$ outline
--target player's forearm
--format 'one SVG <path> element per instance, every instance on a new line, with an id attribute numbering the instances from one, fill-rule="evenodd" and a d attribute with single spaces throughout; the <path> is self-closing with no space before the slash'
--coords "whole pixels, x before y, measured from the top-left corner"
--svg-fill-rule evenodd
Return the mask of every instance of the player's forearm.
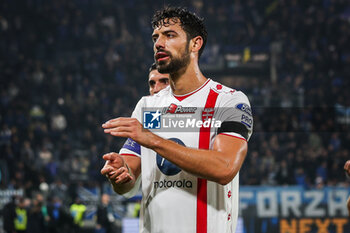
<path id="1" fill-rule="evenodd" d="M 131 181 L 127 182 L 129 183 L 123 184 L 115 184 L 111 179 L 110 182 L 112 185 L 114 192 L 115 192 L 121 195 L 126 193 L 130 191 L 134 186 L 135 183 Z"/>
<path id="2" fill-rule="evenodd" d="M 172 141 L 156 136 L 154 139 L 154 144 L 152 145 L 152 149 L 169 161 L 175 164 L 184 170 L 199 177 L 203 178 L 222 184 L 226 184 L 234 178 L 240 169 L 244 159 L 246 151 L 242 151 L 238 150 L 234 153 L 228 155 L 227 152 L 212 150 L 205 150 L 189 148 L 180 145 Z"/>

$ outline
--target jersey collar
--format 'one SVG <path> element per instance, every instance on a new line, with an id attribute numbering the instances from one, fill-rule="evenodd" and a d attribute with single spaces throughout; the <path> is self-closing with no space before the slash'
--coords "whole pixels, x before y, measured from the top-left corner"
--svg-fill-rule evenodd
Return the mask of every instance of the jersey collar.
<path id="1" fill-rule="evenodd" d="M 204 84 L 195 90 L 187 94 L 183 95 L 175 95 L 172 91 L 173 96 L 178 100 L 181 101 L 194 94 L 202 89 L 208 84 L 211 79 L 208 79 Z"/>

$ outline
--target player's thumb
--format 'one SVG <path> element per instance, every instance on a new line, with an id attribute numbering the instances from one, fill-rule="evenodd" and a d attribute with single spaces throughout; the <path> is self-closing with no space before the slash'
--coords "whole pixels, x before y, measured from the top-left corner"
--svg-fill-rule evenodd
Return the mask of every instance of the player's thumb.
<path id="1" fill-rule="evenodd" d="M 119 158 L 120 157 L 119 154 L 118 154 L 114 152 L 110 152 L 112 153 L 108 153 L 104 155 L 103 156 L 102 158 L 107 161 L 108 160 L 113 161 Z"/>

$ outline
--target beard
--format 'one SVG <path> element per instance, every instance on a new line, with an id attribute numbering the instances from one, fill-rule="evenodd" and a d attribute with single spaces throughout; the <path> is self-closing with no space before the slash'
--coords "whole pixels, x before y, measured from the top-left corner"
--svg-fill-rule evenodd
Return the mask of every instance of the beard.
<path id="1" fill-rule="evenodd" d="M 186 46 L 185 52 L 180 55 L 179 57 L 175 57 L 175 59 L 170 53 L 169 56 L 169 63 L 166 63 L 166 61 L 159 61 L 161 62 L 156 61 L 157 67 L 158 72 L 164 74 L 168 73 L 169 74 L 176 73 L 181 69 L 187 67 L 190 62 L 190 55 L 188 47 Z"/>

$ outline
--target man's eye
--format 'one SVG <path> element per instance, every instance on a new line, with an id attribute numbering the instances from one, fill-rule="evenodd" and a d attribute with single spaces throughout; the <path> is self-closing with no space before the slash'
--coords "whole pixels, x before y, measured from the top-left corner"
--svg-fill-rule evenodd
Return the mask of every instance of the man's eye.
<path id="1" fill-rule="evenodd" d="M 161 79 L 160 82 L 164 84 L 168 84 L 169 80 L 167 79 Z"/>

